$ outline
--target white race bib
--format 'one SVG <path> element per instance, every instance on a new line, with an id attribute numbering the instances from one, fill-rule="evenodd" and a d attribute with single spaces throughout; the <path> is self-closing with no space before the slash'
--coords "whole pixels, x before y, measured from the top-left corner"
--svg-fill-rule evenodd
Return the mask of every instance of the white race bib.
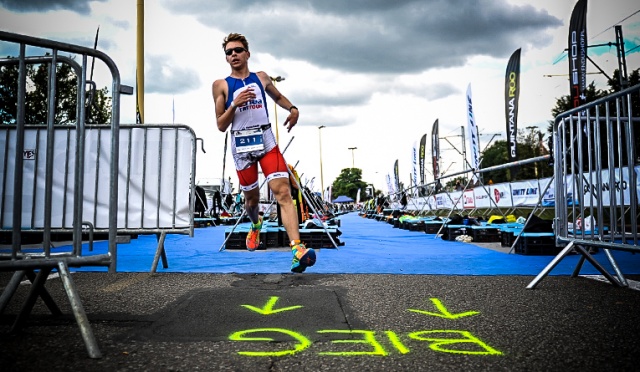
<path id="1" fill-rule="evenodd" d="M 263 136 L 263 130 L 259 128 L 257 129 L 253 129 L 237 131 L 234 133 L 235 139 L 236 153 L 243 153 L 255 151 L 259 151 L 264 149 Z"/>

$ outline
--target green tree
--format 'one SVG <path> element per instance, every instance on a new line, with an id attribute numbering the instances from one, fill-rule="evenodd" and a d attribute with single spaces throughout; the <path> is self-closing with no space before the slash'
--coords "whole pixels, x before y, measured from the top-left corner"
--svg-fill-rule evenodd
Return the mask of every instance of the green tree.
<path id="1" fill-rule="evenodd" d="M 621 90 L 619 78 L 619 70 L 616 69 L 613 74 L 613 78 L 607 80 L 608 89 L 602 90 L 596 89 L 594 81 L 589 84 L 585 92 L 587 103 L 593 102 L 598 99 L 605 97 Z M 573 108 L 571 102 L 570 95 L 560 97 L 556 100 L 556 104 L 552 109 L 551 113 L 554 118 L 563 113 Z M 613 104 L 597 106 L 598 112 L 595 105 L 589 111 L 590 117 L 595 117 L 597 112 L 602 117 L 608 112 L 611 117 L 616 117 L 618 108 Z M 601 138 L 605 139 L 608 128 L 612 130 L 611 138 L 624 137 L 624 132 L 618 133 L 617 126 L 609 126 L 604 122 L 600 122 L 600 128 Z M 631 96 L 631 111 L 635 117 L 640 113 L 640 98 L 637 93 Z M 636 69 L 629 74 L 627 87 L 636 85 L 640 83 L 640 69 Z M 602 163 L 607 165 L 608 159 L 608 146 L 598 146 L 594 144 L 593 147 L 601 150 Z M 548 145 L 549 149 L 553 148 L 552 138 L 553 134 L 553 129 L 555 121 L 551 119 L 547 128 L 549 139 Z M 640 136 L 636 135 L 640 129 L 636 123 L 634 130 L 636 131 L 634 140 L 636 148 L 640 148 Z M 566 139 L 565 148 L 568 148 L 571 140 L 568 126 L 566 126 Z M 619 167 L 620 161 L 618 151 L 614 150 L 614 165 Z M 590 156 L 588 146 L 583 146 L 583 159 L 588 159 Z M 584 143 L 587 143 L 587 135 L 584 130 L 580 132 Z M 626 148 L 623 148 L 622 163 L 626 163 Z M 584 171 L 588 170 L 589 166 L 588 162 L 584 162 Z M 623 117 L 629 115 L 626 113 L 620 113 Z M 627 105 L 625 99 L 623 105 Z M 591 129 L 596 130 L 593 126 Z M 616 148 L 618 144 L 614 144 Z"/>
<path id="2" fill-rule="evenodd" d="M 362 170 L 358 168 L 344 168 L 340 174 L 332 184 L 332 194 L 334 198 L 340 195 L 345 195 L 350 197 L 356 199 L 358 189 L 361 189 L 361 196 L 363 196 L 367 183 L 362 180 Z"/>
<path id="3" fill-rule="evenodd" d="M 49 64 L 26 64 L 26 71 L 25 124 L 43 124 L 47 123 L 48 97 Z M 56 86 L 54 123 L 71 125 L 77 122 L 77 90 L 78 78 L 69 64 L 65 63 L 59 63 L 56 68 Z M 0 119 L 3 124 L 16 124 L 17 114 L 18 76 L 18 65 L 12 64 L 0 66 Z M 111 98 L 108 94 L 108 89 L 105 87 L 86 94 L 93 97 L 92 101 L 87 100 L 86 115 L 86 123 L 110 123 L 111 111 Z"/>
<path id="4" fill-rule="evenodd" d="M 498 183 L 519 180 L 533 179 L 549 177 L 553 174 L 553 170 L 545 161 L 521 165 L 516 168 L 500 169 L 482 173 L 483 182 L 488 183 L 490 179 L 494 183 Z M 517 137 L 517 150 L 519 159 L 528 159 L 548 154 L 548 150 L 544 147 L 541 132 L 536 130 L 531 130 L 519 129 Z M 508 146 L 506 140 L 500 140 L 488 147 L 482 154 L 482 168 L 487 168 L 508 163 Z"/>

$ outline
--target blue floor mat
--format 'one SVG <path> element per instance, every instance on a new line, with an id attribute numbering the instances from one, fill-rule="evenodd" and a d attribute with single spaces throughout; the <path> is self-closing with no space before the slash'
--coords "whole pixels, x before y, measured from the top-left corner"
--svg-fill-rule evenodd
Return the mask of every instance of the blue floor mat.
<path id="1" fill-rule="evenodd" d="M 490 275 L 536 275 L 552 260 L 554 256 L 528 256 L 504 253 L 484 248 L 468 243 L 445 241 L 423 232 L 398 229 L 386 223 L 360 217 L 355 212 L 341 216 L 340 239 L 345 244 L 337 249 L 323 248 L 317 250 L 317 264 L 307 269 L 307 273 L 376 274 Z M 289 251 L 270 249 L 252 252 L 237 250 L 218 251 L 224 240 L 224 231 L 228 226 L 196 228 L 194 238 L 182 235 L 168 235 L 165 241 L 165 248 L 168 261 L 168 269 L 159 264 L 157 272 L 226 273 L 289 273 L 292 255 Z M 138 236 L 128 244 L 118 245 L 118 257 L 117 272 L 150 272 L 157 245 L 156 236 Z M 612 251 L 623 274 L 640 274 L 640 254 Z M 549 275 L 571 275 L 579 259 L 579 255 L 569 255 L 562 260 Z M 594 257 L 608 269 L 612 269 L 602 250 Z M 94 243 L 94 252 L 107 252 L 107 242 Z M 587 261 L 580 274 L 599 274 Z M 83 267 L 74 271 L 106 271 L 106 267 Z"/>

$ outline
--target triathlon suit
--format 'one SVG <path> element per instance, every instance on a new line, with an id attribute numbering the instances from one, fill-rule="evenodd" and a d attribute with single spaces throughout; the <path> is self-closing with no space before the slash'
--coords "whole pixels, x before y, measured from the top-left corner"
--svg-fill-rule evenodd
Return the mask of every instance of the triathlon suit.
<path id="1" fill-rule="evenodd" d="M 237 79 L 230 76 L 226 78 L 228 89 L 228 96 L 225 106 L 227 110 L 239 93 L 248 88 L 252 88 L 256 94 L 256 98 L 242 106 L 236 107 L 235 115 L 231 127 L 231 146 L 233 158 L 239 179 L 240 188 L 243 192 L 258 188 L 258 172 L 257 163 L 259 163 L 267 182 L 275 178 L 285 178 L 289 177 L 284 159 L 277 145 L 269 120 L 264 89 L 257 74 L 251 73 L 246 79 Z"/>

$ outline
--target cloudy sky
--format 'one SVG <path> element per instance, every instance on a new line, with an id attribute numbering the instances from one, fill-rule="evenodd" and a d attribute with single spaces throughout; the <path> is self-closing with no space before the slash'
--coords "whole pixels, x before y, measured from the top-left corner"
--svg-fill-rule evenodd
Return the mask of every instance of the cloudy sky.
<path id="1" fill-rule="evenodd" d="M 251 52 L 250 69 L 286 78 L 276 86 L 300 109 L 300 122 L 289 134 L 281 127 L 288 112 L 278 108 L 278 135 L 282 148 L 293 138 L 285 156 L 290 164 L 298 162 L 298 171 L 319 190 L 321 162 L 325 188 L 339 175 L 341 169 L 353 166 L 363 169 L 363 179 L 381 189 L 398 158 L 401 180 L 408 186 L 413 144 L 430 131 L 434 120 L 440 120 L 440 137 L 446 137 L 458 150 L 442 139 L 442 169 L 461 170 L 461 126 L 466 126 L 465 91 L 471 84 L 475 119 L 480 131 L 481 149 L 493 138 L 506 140 L 503 94 L 505 70 L 510 54 L 522 47 L 519 128 L 534 126 L 546 130 L 556 98 L 569 93 L 566 54 L 568 24 L 575 0 L 348 0 L 263 0 L 259 1 L 179 0 L 145 0 L 145 123 L 187 123 L 204 142 L 206 153 L 197 154 L 197 179 L 222 176 L 224 135 L 216 129 L 211 83 L 230 74 L 220 43 L 229 32 L 240 32 L 248 38 Z M 136 56 L 136 0 L 0 0 L 0 29 L 92 47 L 97 27 L 101 28 L 98 48 L 108 54 L 118 65 L 124 84 L 135 86 Z M 589 0 L 587 17 L 589 45 L 615 42 L 614 25 L 623 25 L 628 70 L 640 68 L 640 33 L 640 5 L 634 0 Z M 589 56 L 609 75 L 617 66 L 615 47 L 589 48 Z M 135 96 L 122 96 L 121 123 L 135 123 Z M 97 86 L 110 86 L 104 68 L 96 67 Z M 588 79 L 602 89 L 606 88 L 604 76 L 592 73 Z M 226 172 L 237 186 L 233 164 L 228 158 Z M 12 49 L 0 43 L 0 54 L 9 55 Z M 275 124 L 274 104 L 269 104 L 270 116 Z M 587 72 L 598 72 L 591 64 Z"/>

